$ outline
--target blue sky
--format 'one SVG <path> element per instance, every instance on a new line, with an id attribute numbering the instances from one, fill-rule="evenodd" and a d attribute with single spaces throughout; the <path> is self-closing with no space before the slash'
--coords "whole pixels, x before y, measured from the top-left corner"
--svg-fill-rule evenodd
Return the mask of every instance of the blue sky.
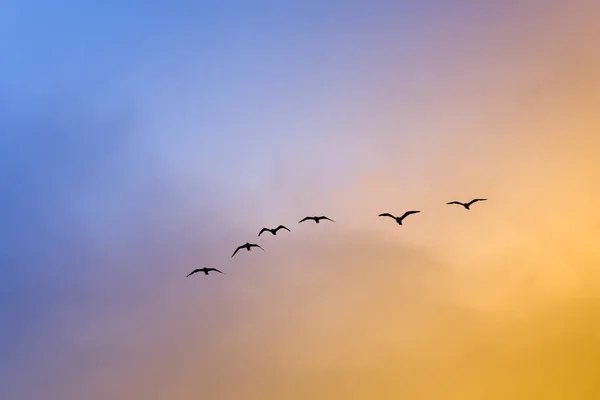
<path id="1" fill-rule="evenodd" d="M 312 115 L 308 123 L 292 117 L 292 126 L 283 121 L 299 107 L 314 110 L 309 102 L 321 99 L 328 111 L 339 97 L 334 88 L 349 80 L 343 74 L 360 73 L 360 63 L 344 35 L 352 34 L 360 44 L 361 32 L 347 29 L 359 23 L 360 12 L 344 12 L 340 22 L 337 5 L 318 3 L 289 7 L 262 7 L 184 2 L 47 3 L 18 1 L 1 3 L 0 51 L 2 55 L 0 75 L 0 157 L 2 272 L 4 278 L 0 284 L 2 360 L 0 366 L 5 385 L 19 398 L 37 398 L 35 385 L 21 392 L 26 374 L 42 387 L 59 384 L 68 375 L 71 344 L 68 333 L 83 320 L 127 305 L 131 298 L 146 303 L 160 291 L 149 277 L 160 266 L 161 243 L 173 232 L 196 234 L 195 221 L 204 222 L 229 202 L 218 194 L 234 193 L 236 185 L 245 182 L 257 199 L 256 176 L 272 166 L 268 158 L 276 151 L 292 153 L 303 142 L 297 138 L 287 145 L 278 129 L 291 128 L 306 139 L 304 153 L 319 147 L 318 136 L 299 132 L 304 127 L 335 129 L 324 115 Z M 313 87 L 330 82 L 329 90 L 315 96 Z M 115 283 L 136 276 L 138 286 Z M 348 60 L 346 73 L 338 68 L 340 56 Z M 277 110 L 267 109 L 279 100 L 290 102 Z M 165 247 L 177 250 L 177 242 L 169 241 Z M 149 250 L 127 251 L 137 245 Z"/>
<path id="2" fill-rule="evenodd" d="M 282 302 L 306 318 L 303 296 L 313 296 L 331 306 L 350 298 L 348 290 L 375 283 L 351 276 L 330 290 L 292 268 L 305 265 L 328 244 L 359 243 L 364 237 L 337 236 L 329 230 L 316 245 L 299 233 L 299 243 L 312 243 L 314 254 L 294 257 L 283 272 L 277 262 L 248 257 L 249 266 L 226 281 L 199 281 L 198 287 L 183 286 L 182 277 L 197 264 L 227 264 L 233 247 L 255 237 L 262 225 L 297 220 L 310 213 L 338 213 L 348 218 L 347 228 L 371 229 L 369 216 L 353 216 L 358 205 L 375 214 L 380 206 L 406 207 L 443 203 L 453 184 L 461 189 L 451 195 L 470 196 L 474 191 L 501 192 L 470 167 L 472 161 L 482 161 L 484 172 L 497 175 L 497 184 L 516 197 L 515 176 L 528 176 L 530 154 L 515 133 L 500 136 L 505 126 L 532 127 L 511 114 L 519 100 L 510 96 L 527 91 L 529 81 L 550 59 L 535 52 L 548 30 L 556 33 L 556 60 L 569 58 L 563 55 L 578 27 L 557 24 L 522 35 L 527 25 L 546 27 L 546 13 L 533 5 L 516 8 L 519 2 L 505 2 L 503 6 L 439 1 L 370 2 L 366 1 L 227 2 L 157 1 L 70 2 L 8 1 L 0 3 L 0 273 L 0 397 L 10 400 L 53 399 L 138 398 L 177 386 L 180 378 L 169 377 L 155 387 L 124 383 L 119 375 L 161 380 L 156 360 L 172 360 L 163 368 L 210 367 L 188 358 L 181 344 L 195 335 L 221 339 L 213 348 L 199 346 L 189 353 L 215 357 L 230 344 L 245 356 L 225 367 L 235 370 L 246 361 L 260 364 L 262 357 L 245 347 L 244 333 L 264 342 L 249 318 L 258 318 L 279 329 L 275 305 Z M 503 244 L 506 215 L 492 205 L 494 232 L 468 233 L 467 228 L 482 229 L 473 218 L 454 235 L 415 226 L 411 237 L 382 234 L 391 248 L 375 244 L 360 255 L 397 254 L 425 238 L 459 253 L 461 235 L 472 235 L 472 240 L 498 235 L 493 245 Z M 322 266 L 340 272 L 354 261 L 328 255 Z M 282 289 L 264 272 L 250 272 L 261 266 L 277 270 Z M 335 322 L 335 306 L 320 314 L 322 327 Z M 189 396 L 207 389 L 189 380 L 181 384 Z M 273 346 L 283 351 L 295 347 L 291 333 Z M 421 255 L 424 260 L 450 255 L 440 250 Z M 214 310 L 195 308 L 212 300 L 223 305 Z M 240 337 L 221 336 L 222 330 L 240 329 Z M 283 254 L 269 248 L 275 260 L 285 260 Z M 96 397 L 81 396 L 96 387 Z M 380 192 L 364 190 L 365 181 Z M 277 369 L 279 360 L 263 367 Z M 299 249 L 288 241 L 285 250 Z M 318 304 L 306 308 L 315 314 Z M 442 221 L 455 223 L 453 215 Z"/>

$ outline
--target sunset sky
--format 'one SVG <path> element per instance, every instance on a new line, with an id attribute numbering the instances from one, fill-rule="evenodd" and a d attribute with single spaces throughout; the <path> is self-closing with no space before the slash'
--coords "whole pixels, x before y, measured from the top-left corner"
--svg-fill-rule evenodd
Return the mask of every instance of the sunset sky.
<path id="1" fill-rule="evenodd" d="M 332 400 L 532 400 L 598 400 L 600 394 L 600 2 L 592 0 L 414 1 L 125 1 L 119 2 L 8 0 L 0 2 L 0 398 L 4 400 Z M 423 211 L 406 219 L 403 226 L 376 215 L 383 212 L 398 214 L 411 209 Z M 293 232 L 257 237 L 260 228 L 286 224 Z M 244 251 L 231 258 L 234 249 L 247 241 L 258 243 L 267 251 Z M 336 223 L 296 223 L 306 215 L 328 215 Z M 487 197 L 468 211 L 445 202 Z M 217 267 L 228 275 L 185 275 L 204 266 Z"/>

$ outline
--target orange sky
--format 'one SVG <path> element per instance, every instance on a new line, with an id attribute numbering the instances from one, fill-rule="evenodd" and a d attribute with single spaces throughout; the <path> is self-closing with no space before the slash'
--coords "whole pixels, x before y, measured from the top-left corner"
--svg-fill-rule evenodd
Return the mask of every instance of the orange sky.
<path id="1" fill-rule="evenodd" d="M 293 223 L 307 212 L 325 213 L 338 221 L 335 225 L 297 226 L 292 235 L 265 239 L 269 254 L 247 254 L 231 263 L 227 279 L 174 282 L 171 294 L 160 307 L 166 327 L 145 347 L 144 367 L 132 366 L 133 382 L 108 392 L 148 398 L 282 399 L 532 399 L 596 398 L 600 393 L 594 371 L 600 367 L 599 285 L 600 223 L 596 209 L 599 202 L 600 54 L 593 38 L 599 35 L 598 13 L 567 14 L 507 15 L 485 21 L 451 20 L 422 34 L 430 39 L 430 50 L 420 50 L 420 60 L 406 60 L 392 51 L 373 64 L 385 66 L 381 73 L 356 86 L 332 126 L 346 132 L 314 141 L 331 145 L 326 151 L 300 153 L 290 161 L 273 160 L 273 168 L 255 178 L 280 200 L 278 206 L 268 202 L 259 215 L 247 215 L 244 207 L 232 212 L 245 226 L 235 238 L 240 242 L 262 224 Z M 330 167 L 350 170 L 350 181 L 323 189 L 304 177 Z M 400 228 L 375 216 L 380 212 L 398 213 L 414 208 L 423 210 Z M 483 196 L 491 200 L 468 213 L 444 205 L 445 201 Z M 259 205 L 261 196 L 249 190 L 250 199 Z M 218 315 L 200 310 L 217 305 Z"/>
<path id="2" fill-rule="evenodd" d="M 185 140 L 201 129 L 191 91 L 180 99 L 183 111 L 173 111 L 178 79 L 200 80 L 191 67 L 172 81 L 165 78 L 155 102 L 169 104 L 166 117 L 149 116 L 142 129 L 161 119 L 184 133 L 172 140 L 159 136 L 151 147 L 173 194 L 164 201 L 173 206 L 163 219 L 146 213 L 172 246 L 152 250 L 157 264 L 143 272 L 144 266 L 125 267 L 130 253 L 148 251 L 154 232 L 128 250 L 115 244 L 110 278 L 98 286 L 122 294 L 123 302 L 76 321 L 64 336 L 75 355 L 59 364 L 73 373 L 52 384 L 52 399 L 287 399 L 367 399 L 444 400 L 600 399 L 600 212 L 600 6 L 594 2 L 508 2 L 504 6 L 462 4 L 454 11 L 424 10 L 402 28 L 372 7 L 373 21 L 303 28 L 319 43 L 313 53 L 301 46 L 312 44 L 291 27 L 265 34 L 296 40 L 308 68 L 334 73 L 302 72 L 290 50 L 268 74 L 257 68 L 256 104 L 251 104 L 252 73 L 238 75 L 229 89 L 239 88 L 240 113 L 222 124 L 257 135 L 258 145 L 246 136 L 218 145 L 208 141 L 193 147 Z M 223 182 L 220 192 L 204 192 L 193 183 L 203 174 L 195 151 L 205 144 Z M 267 58 L 287 49 L 283 40 L 242 50 Z M 400 213 L 413 208 L 423 211 L 406 219 L 402 228 L 376 215 L 382 212 Z M 268 252 L 245 252 L 230 260 L 232 249 L 248 240 L 258 240 Z M 256 239 L 259 228 L 284 223 L 293 233 Z M 215 265 L 228 275 L 183 277 L 198 265 Z M 296 224 L 303 216 L 328 214 L 336 224 Z M 446 201 L 488 197 L 468 212 Z M 212 215 L 200 213 L 196 204 L 207 198 L 218 203 Z M 365 63 L 350 64 L 364 53 Z M 123 295 L 132 284 L 136 294 Z M 246 101 L 254 114 L 242 110 Z M 91 270 L 84 277 L 93 282 Z"/>

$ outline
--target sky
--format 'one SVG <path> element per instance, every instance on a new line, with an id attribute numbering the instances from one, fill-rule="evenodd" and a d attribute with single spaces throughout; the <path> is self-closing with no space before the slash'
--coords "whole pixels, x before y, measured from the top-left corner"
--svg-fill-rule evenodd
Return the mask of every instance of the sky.
<path id="1" fill-rule="evenodd" d="M 369 1 L 223 2 L 170 0 L 117 2 L 6 0 L 0 4 L 0 396 L 5 400 L 205 399 L 448 399 L 598 399 L 600 390 L 596 372 L 600 366 L 600 114 L 600 3 L 593 1 Z M 378 213 L 400 214 L 409 209 L 422 210 L 399 226 Z M 238 244 L 257 242 L 266 249 L 229 257 Z M 215 266 L 227 274 L 185 277 L 193 268 Z M 286 224 L 292 231 L 256 238 L 260 228 Z M 328 215 L 336 223 L 297 224 L 306 215 Z M 487 197 L 468 211 L 445 202 Z"/>

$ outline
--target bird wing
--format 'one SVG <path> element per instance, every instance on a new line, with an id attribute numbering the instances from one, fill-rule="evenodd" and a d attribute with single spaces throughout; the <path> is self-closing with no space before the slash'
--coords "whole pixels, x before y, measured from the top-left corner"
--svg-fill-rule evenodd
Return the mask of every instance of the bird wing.
<path id="1" fill-rule="evenodd" d="M 280 225 L 274 230 L 277 231 L 281 229 L 284 229 L 288 231 L 289 232 L 291 232 L 290 229 L 289 229 L 286 227 L 282 225 Z"/>
<path id="2" fill-rule="evenodd" d="M 303 219 L 299 221 L 299 223 L 303 222 L 307 220 L 313 219 L 314 221 L 315 217 L 306 217 L 304 218 Z"/>
<path id="3" fill-rule="evenodd" d="M 257 244 L 250 244 L 250 247 L 256 247 L 260 248 L 264 251 L 265 251 L 262 247 Z"/>
<path id="4" fill-rule="evenodd" d="M 234 252 L 231 257 L 232 257 L 244 246 L 239 246 L 239 248 L 238 246 Z"/>
<path id="5" fill-rule="evenodd" d="M 409 215 L 413 214 L 420 213 L 420 211 L 416 211 L 417 210 L 413 211 L 408 211 L 403 214 L 400 218 L 400 220 L 402 220 L 408 216 Z"/>
<path id="6" fill-rule="evenodd" d="M 455 204 L 459 205 L 464 206 L 464 204 L 460 202 L 456 201 L 452 201 L 452 202 L 447 203 L 448 205 Z"/>
<path id="7" fill-rule="evenodd" d="M 201 269 L 196 269 L 194 270 L 187 275 L 186 277 L 188 277 L 196 273 L 201 271 Z"/>
<path id="8" fill-rule="evenodd" d="M 385 216 L 390 217 L 395 219 L 396 217 L 389 213 L 384 213 L 377 215 L 380 216 Z"/>
<path id="9" fill-rule="evenodd" d="M 263 232 L 267 231 L 271 231 L 270 230 L 266 228 L 262 228 L 258 235 L 259 237 Z"/>
<path id="10" fill-rule="evenodd" d="M 331 219 L 325 216 L 320 216 L 319 219 L 324 219 L 328 220 L 332 222 L 336 222 Z"/>
<path id="11" fill-rule="evenodd" d="M 207 267 L 206 272 L 213 271 L 220 272 L 218 273 L 225 274 L 223 272 L 215 268 L 208 268 Z"/>
<path id="12" fill-rule="evenodd" d="M 484 201 L 488 199 L 474 199 L 472 200 L 467 204 L 470 205 L 474 203 L 480 201 Z"/>

